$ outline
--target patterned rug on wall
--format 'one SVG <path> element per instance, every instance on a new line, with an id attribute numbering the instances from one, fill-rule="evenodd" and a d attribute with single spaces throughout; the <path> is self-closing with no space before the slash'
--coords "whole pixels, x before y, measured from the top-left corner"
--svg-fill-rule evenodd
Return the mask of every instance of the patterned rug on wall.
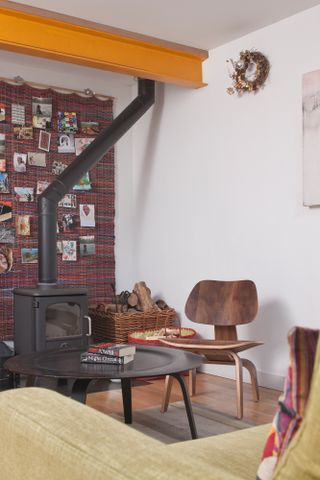
<path id="1" fill-rule="evenodd" d="M 38 265 L 26 259 L 22 254 L 22 248 L 37 248 L 37 197 L 36 192 L 38 181 L 52 182 L 58 176 L 52 171 L 56 162 L 68 165 L 76 159 L 76 153 L 58 153 L 58 144 L 62 133 L 58 125 L 58 112 L 76 112 L 77 128 L 73 138 L 94 138 L 99 130 L 110 124 L 113 118 L 113 98 L 102 99 L 58 92 L 52 89 L 37 89 L 26 84 L 16 85 L 0 81 L 0 209 L 12 208 L 12 217 L 1 222 L 0 253 L 11 251 L 13 255 L 12 270 L 0 274 L 0 340 L 8 340 L 13 338 L 13 301 L 12 290 L 16 287 L 33 287 L 37 285 Z M 113 148 L 90 172 L 91 189 L 85 190 L 71 190 L 70 193 L 75 195 L 76 205 L 71 208 L 66 206 L 58 206 L 58 221 L 61 226 L 66 215 L 72 214 L 75 221 L 70 229 L 66 230 L 61 229 L 57 235 L 57 241 L 76 241 L 76 260 L 64 261 L 61 253 L 51 252 L 57 256 L 58 274 L 58 284 L 65 286 L 84 286 L 89 288 L 89 304 L 111 301 L 115 280 L 114 237 L 115 196 L 114 185 L 114 153 Z M 23 126 L 32 127 L 33 118 L 32 105 L 32 97 L 52 98 L 52 121 L 50 126 L 46 124 L 46 131 L 51 134 L 49 152 L 39 149 L 40 128 L 28 128 L 26 136 L 22 131 L 19 139 L 18 129 L 23 125 L 12 124 L 12 113 L 19 113 L 19 106 L 24 106 L 25 117 Z M 95 226 L 80 226 L 79 204 L 95 205 Z M 30 201 L 20 202 L 14 190 L 15 187 L 34 188 L 34 199 Z M 30 235 L 21 235 L 15 223 L 22 216 L 30 216 Z M 45 153 L 46 161 L 44 166 L 36 166 L 29 163 L 28 156 L 30 152 Z M 27 154 L 25 171 L 19 170 L 14 162 L 14 153 Z M 79 236 L 94 237 L 92 245 L 80 252 Z"/>

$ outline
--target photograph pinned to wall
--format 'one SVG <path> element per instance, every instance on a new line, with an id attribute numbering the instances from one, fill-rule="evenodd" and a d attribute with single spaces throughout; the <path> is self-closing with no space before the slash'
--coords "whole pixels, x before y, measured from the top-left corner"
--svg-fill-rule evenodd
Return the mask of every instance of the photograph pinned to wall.
<path id="1" fill-rule="evenodd" d="M 0 172 L 0 193 L 10 193 L 8 177 L 8 175 L 9 174 Z"/>
<path id="2" fill-rule="evenodd" d="M 75 141 L 75 148 L 76 154 L 77 156 L 81 154 L 85 149 L 88 145 L 94 141 L 94 138 L 76 138 Z"/>
<path id="3" fill-rule="evenodd" d="M 38 263 L 38 248 L 21 248 L 21 255 L 22 263 L 25 264 L 33 264 Z"/>
<path id="4" fill-rule="evenodd" d="M 13 264 L 13 253 L 12 248 L 6 245 L 1 245 L 0 248 L 0 274 L 5 274 L 11 271 Z"/>
<path id="5" fill-rule="evenodd" d="M 5 134 L 0 133 L 0 157 L 3 157 L 5 153 Z"/>
<path id="6" fill-rule="evenodd" d="M 60 175 L 67 167 L 69 165 L 67 165 L 62 162 L 54 161 L 52 164 L 52 174 L 56 175 Z"/>
<path id="7" fill-rule="evenodd" d="M 2 222 L 0 224 L 0 243 L 15 243 L 15 229 L 12 227 L 10 223 Z"/>
<path id="8" fill-rule="evenodd" d="M 13 161 L 14 169 L 15 172 L 26 173 L 26 169 L 27 169 L 26 165 L 27 161 L 27 154 L 26 154 L 15 152 L 13 157 Z"/>
<path id="9" fill-rule="evenodd" d="M 57 220 L 56 225 L 56 233 L 59 234 L 57 233 L 62 233 L 64 232 L 64 228 L 62 220 L 58 219 L 60 220 Z"/>
<path id="10" fill-rule="evenodd" d="M 62 232 L 71 232 L 75 230 L 78 226 L 79 225 L 78 216 L 75 214 L 64 214 L 62 217 Z"/>
<path id="11" fill-rule="evenodd" d="M 32 97 L 32 123 L 34 128 L 43 129 L 47 129 L 51 127 L 52 115 L 52 98 Z"/>
<path id="12" fill-rule="evenodd" d="M 17 235 L 30 236 L 31 231 L 30 224 L 30 215 L 17 215 L 16 220 L 16 233 Z"/>
<path id="13" fill-rule="evenodd" d="M 5 122 L 6 116 L 6 105 L 4 103 L 0 103 L 0 122 Z"/>
<path id="14" fill-rule="evenodd" d="M 41 180 L 39 180 L 37 181 L 37 185 L 36 194 L 38 195 L 42 194 L 47 187 L 49 186 L 50 182 Z"/>
<path id="15" fill-rule="evenodd" d="M 32 166 L 45 167 L 46 167 L 46 155 L 45 153 L 33 152 L 29 152 L 27 153 L 28 161 L 28 165 Z"/>
<path id="16" fill-rule="evenodd" d="M 78 184 L 76 184 L 73 188 L 73 190 L 91 190 L 91 182 L 89 173 L 87 172 L 80 180 Z"/>
<path id="17" fill-rule="evenodd" d="M 303 109 L 303 204 L 306 206 L 320 206 L 320 186 L 319 182 L 320 176 L 320 70 L 316 70 L 303 75 L 302 97 Z"/>
<path id="18" fill-rule="evenodd" d="M 34 201 L 34 188 L 28 187 L 14 187 L 14 191 L 16 195 L 16 198 L 18 202 L 30 202 Z"/>
<path id="19" fill-rule="evenodd" d="M 80 226 L 83 227 L 95 227 L 95 208 L 94 204 L 81 204 L 79 205 L 80 217 Z"/>
<path id="20" fill-rule="evenodd" d="M 63 251 L 62 256 L 62 260 L 65 261 L 76 261 L 77 259 L 77 248 L 76 241 L 72 240 L 63 240 L 62 243 L 62 249 Z"/>
<path id="21" fill-rule="evenodd" d="M 0 172 L 6 172 L 6 160 L 4 158 L 0 158 Z"/>
<path id="22" fill-rule="evenodd" d="M 16 104 L 12 104 L 11 107 L 11 120 L 12 124 L 20 125 L 24 125 L 25 123 L 25 107 L 24 105 Z"/>
<path id="23" fill-rule="evenodd" d="M 58 206 L 66 208 L 76 208 L 76 195 L 74 194 L 66 194 L 58 204 Z"/>
<path id="24" fill-rule="evenodd" d="M 77 131 L 78 130 L 77 121 L 77 117 L 76 112 L 63 112 L 59 111 L 58 114 L 58 131 L 60 132 L 69 133 L 73 133 Z"/>
<path id="25" fill-rule="evenodd" d="M 95 241 L 95 237 L 93 236 L 80 236 L 79 239 L 80 252 L 80 256 L 86 256 L 95 255 L 96 251 Z"/>
<path id="26" fill-rule="evenodd" d="M 91 135 L 95 135 L 99 133 L 100 131 L 99 124 L 98 122 L 90 121 L 81 121 L 81 129 L 83 134 Z"/>
<path id="27" fill-rule="evenodd" d="M 12 220 L 12 202 L 0 201 L 0 222 L 8 221 L 11 222 Z"/>
<path id="28" fill-rule="evenodd" d="M 32 126 L 22 126 L 20 127 L 14 127 L 13 130 L 14 138 L 17 140 L 29 140 L 33 139 L 33 130 Z"/>
<path id="29" fill-rule="evenodd" d="M 50 149 L 51 133 L 41 130 L 40 132 L 39 139 L 38 148 L 45 151 L 49 152 Z"/>
<path id="30" fill-rule="evenodd" d="M 65 134 L 59 135 L 58 142 L 58 153 L 75 153 L 75 142 L 74 135 L 70 133 L 69 134 Z"/>
<path id="31" fill-rule="evenodd" d="M 57 241 L 57 254 L 62 254 L 63 252 L 62 245 L 62 241 Z"/>

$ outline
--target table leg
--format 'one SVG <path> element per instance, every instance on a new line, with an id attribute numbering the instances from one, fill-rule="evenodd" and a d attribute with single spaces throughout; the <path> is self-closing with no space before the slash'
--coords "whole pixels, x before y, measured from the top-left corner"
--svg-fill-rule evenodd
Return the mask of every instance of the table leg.
<path id="1" fill-rule="evenodd" d="M 36 383 L 36 376 L 28 375 L 26 381 L 26 385 L 24 386 L 29 387 L 34 387 Z"/>
<path id="2" fill-rule="evenodd" d="M 71 398 L 75 399 L 75 400 L 85 404 L 86 402 L 87 388 L 91 380 L 89 379 L 78 379 L 74 382 L 71 393 Z"/>
<path id="3" fill-rule="evenodd" d="M 187 415 L 192 439 L 197 439 L 198 437 L 195 423 L 193 415 L 192 407 L 187 387 L 183 378 L 179 373 L 171 374 L 175 379 L 176 378 L 180 385 L 182 392 L 184 400 Z"/>
<path id="4" fill-rule="evenodd" d="M 124 415 L 125 423 L 127 424 L 131 424 L 132 422 L 132 402 L 131 383 L 131 379 L 129 378 L 122 378 L 121 381 L 122 392 L 123 404 Z"/>

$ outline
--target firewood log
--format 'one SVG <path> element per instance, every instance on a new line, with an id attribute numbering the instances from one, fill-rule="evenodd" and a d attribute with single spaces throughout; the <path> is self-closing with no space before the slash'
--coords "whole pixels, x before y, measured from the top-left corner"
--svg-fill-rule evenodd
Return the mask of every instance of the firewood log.
<path id="1" fill-rule="evenodd" d="M 142 280 L 134 285 L 133 292 L 137 295 L 138 299 L 138 307 L 143 311 L 153 310 L 155 309 L 159 310 L 159 308 L 153 301 L 150 294 L 150 290 Z"/>
<path id="2" fill-rule="evenodd" d="M 138 303 L 138 295 L 137 297 L 136 293 L 132 292 L 129 297 L 128 296 L 127 302 L 130 307 L 135 307 Z"/>

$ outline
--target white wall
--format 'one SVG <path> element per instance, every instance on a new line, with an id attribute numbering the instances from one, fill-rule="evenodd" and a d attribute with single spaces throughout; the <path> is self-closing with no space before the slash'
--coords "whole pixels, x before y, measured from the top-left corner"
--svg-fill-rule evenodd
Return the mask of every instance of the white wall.
<path id="1" fill-rule="evenodd" d="M 301 85 L 303 73 L 320 68 L 320 7 L 316 7 L 213 50 L 204 68 L 208 87 L 196 91 L 170 86 L 158 86 L 156 107 L 142 119 L 134 133 L 134 185 L 136 202 L 135 237 L 135 269 L 137 280 L 145 280 L 156 295 L 161 296 L 178 311 L 185 326 L 194 326 L 183 315 L 184 304 L 193 285 L 200 279 L 253 279 L 257 285 L 260 303 L 257 321 L 239 329 L 240 337 L 260 339 L 266 344 L 246 354 L 256 362 L 262 385 L 281 387 L 287 364 L 286 334 L 294 324 L 319 328 L 320 322 L 320 210 L 302 207 L 302 134 Z M 241 49 L 258 49 L 267 55 L 271 63 L 271 71 L 265 89 L 257 94 L 248 94 L 240 98 L 227 95 L 226 88 L 231 85 L 227 71 L 226 58 L 237 59 Z M 199 326 L 198 330 L 204 336 L 211 337 L 211 327 Z M 215 367 L 214 372 L 228 374 L 230 370 Z"/>
<path id="2" fill-rule="evenodd" d="M 136 94 L 136 81 L 131 77 L 78 66 L 21 55 L 0 51 L 1 77 L 12 78 L 18 75 L 27 81 L 79 90 L 81 91 L 89 87 L 95 92 L 115 97 L 114 104 L 115 116 L 119 114 L 128 104 Z M 132 214 L 131 210 L 132 202 L 132 129 L 115 146 L 116 205 L 115 231 L 116 239 L 116 275 L 118 289 L 126 289 L 128 284 L 132 284 L 134 280 L 132 261 Z"/>

